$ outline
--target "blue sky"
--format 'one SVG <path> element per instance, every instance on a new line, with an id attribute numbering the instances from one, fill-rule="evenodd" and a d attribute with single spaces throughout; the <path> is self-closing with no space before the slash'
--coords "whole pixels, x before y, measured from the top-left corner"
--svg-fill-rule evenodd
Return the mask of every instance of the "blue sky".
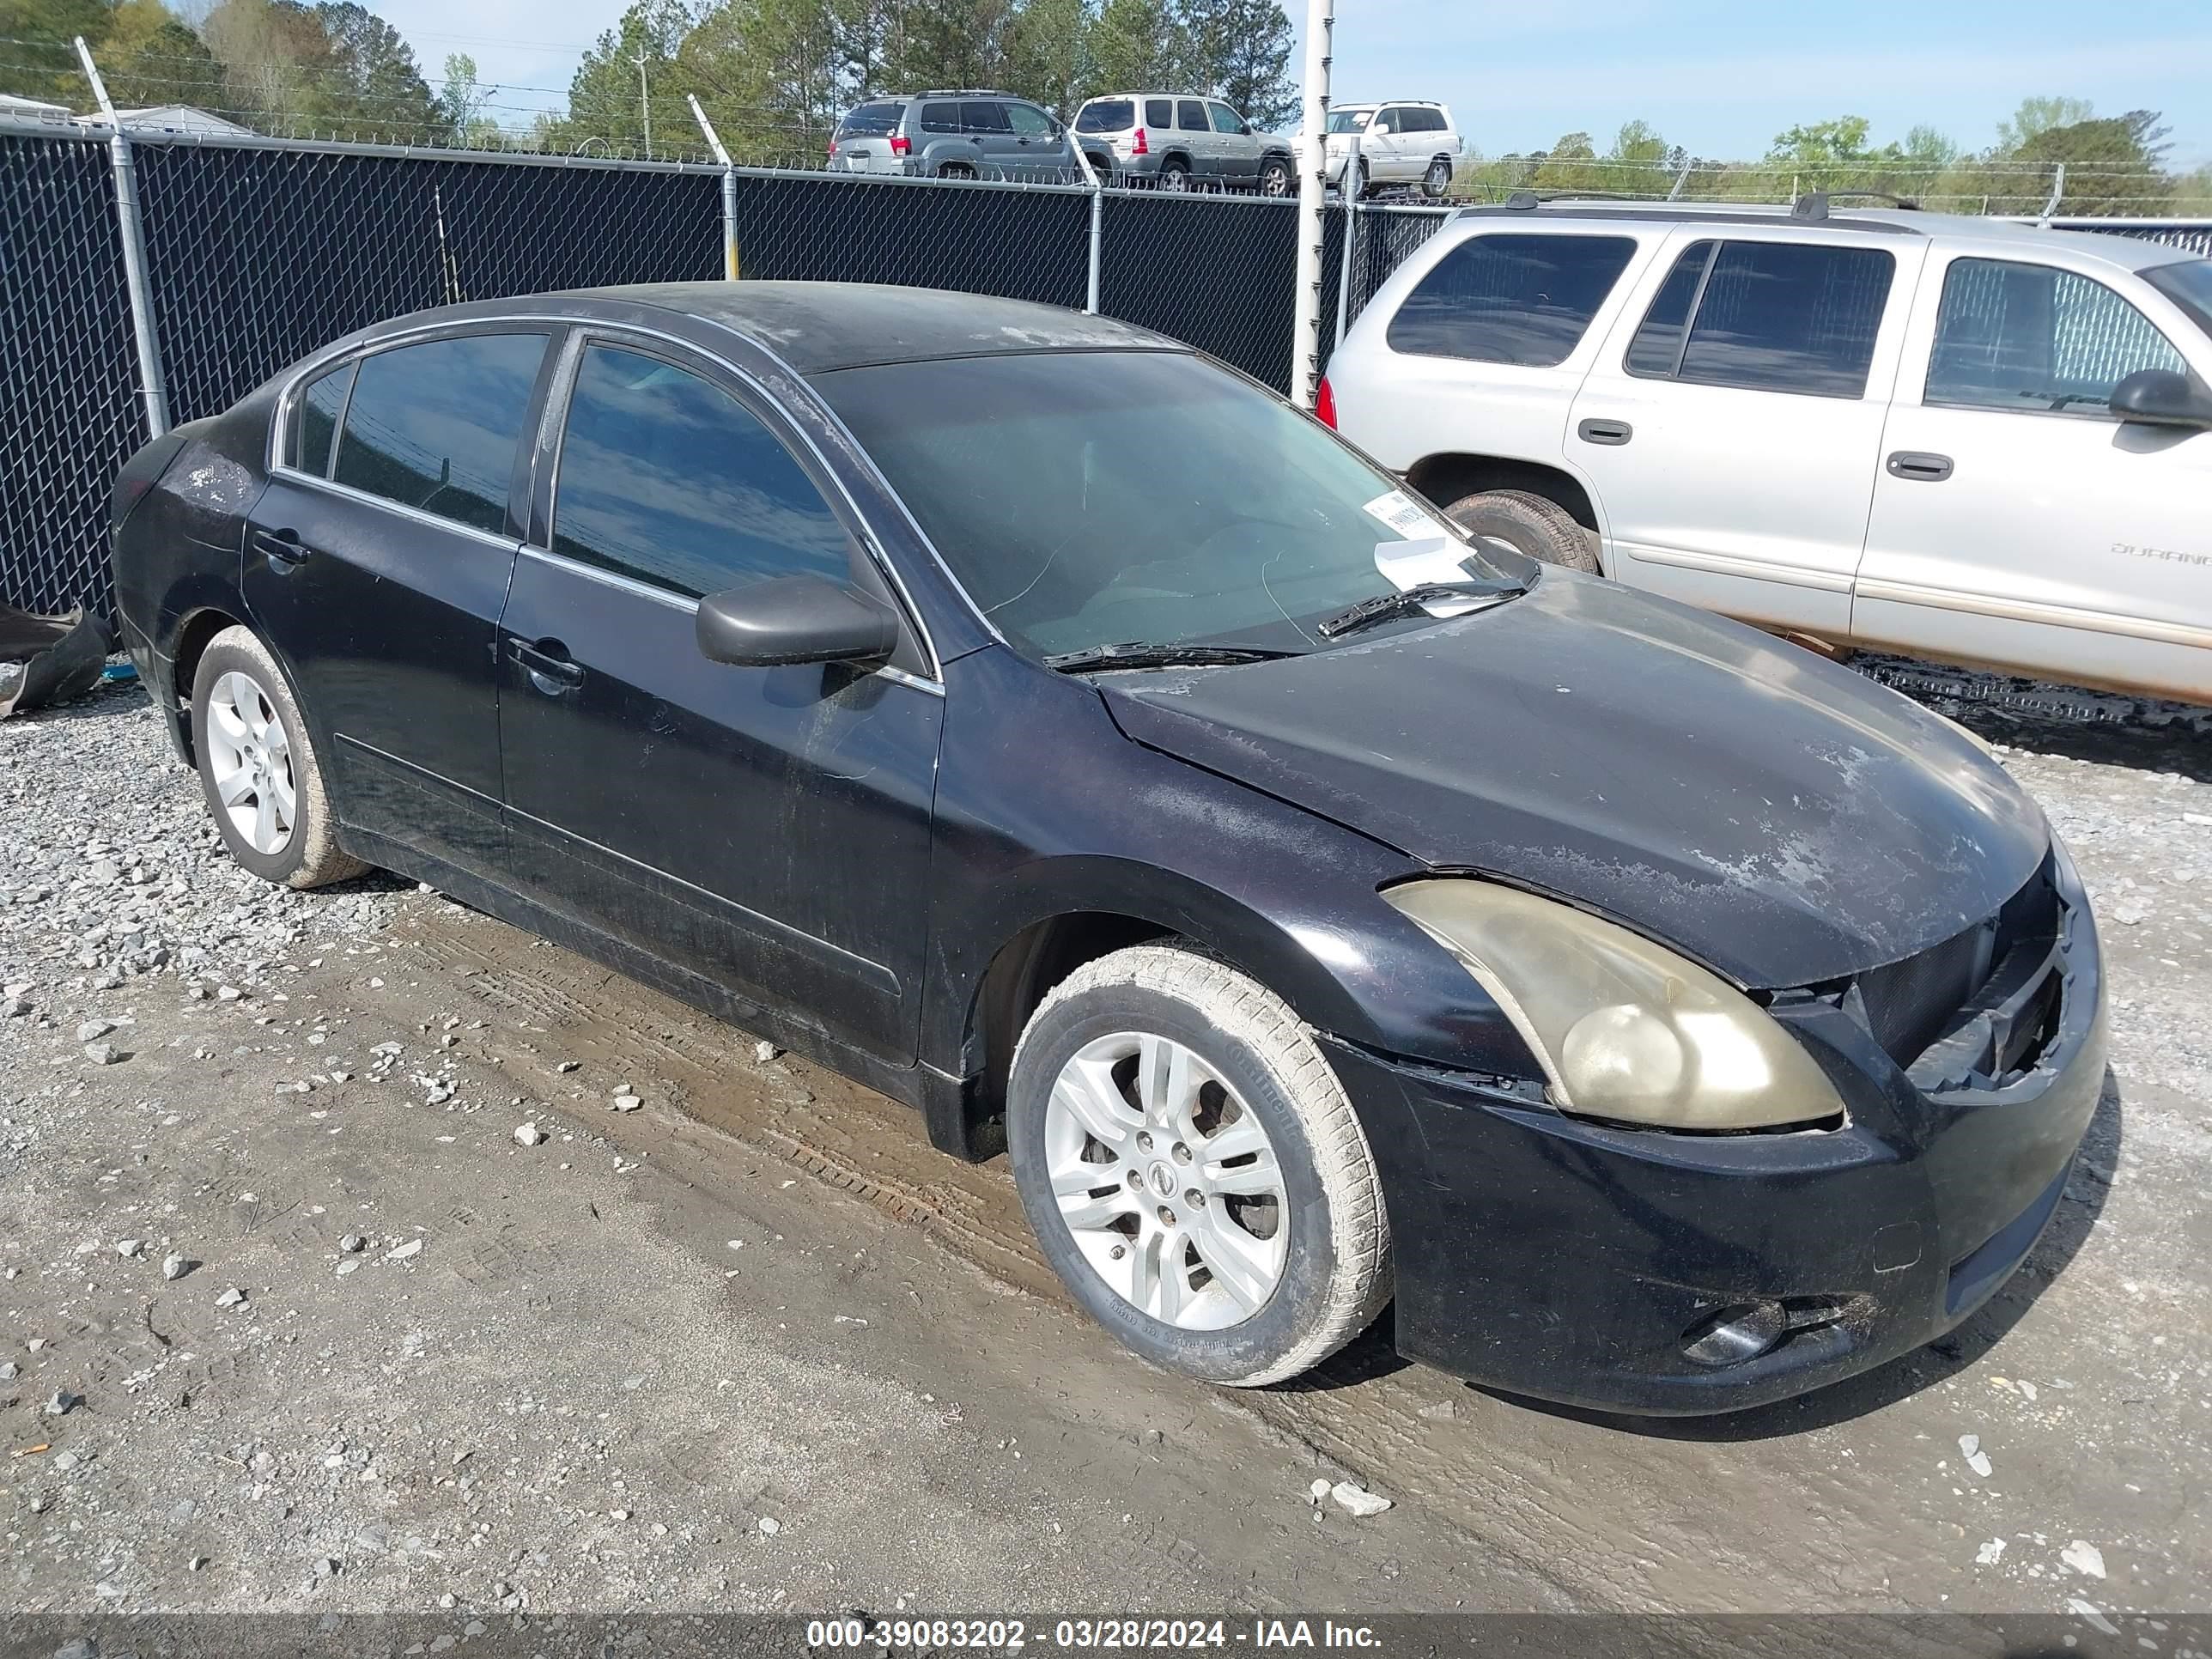
<path id="1" fill-rule="evenodd" d="M 1382 96 L 1433 97 L 1450 103 L 1467 139 L 1489 155 L 1547 146 L 1565 131 L 1590 131 L 1602 149 L 1624 120 L 1641 117 L 1700 156 L 1743 160 L 1762 155 L 1776 133 L 1796 123 L 1851 113 L 1870 117 L 1879 143 L 1928 121 L 1970 149 L 1984 147 L 2024 95 L 2055 93 L 2092 100 L 2100 113 L 2160 108 L 2172 128 L 2173 159 L 2187 167 L 2212 161 L 2212 0 L 1853 0 L 1816 6 L 1736 0 L 1572 0 L 1510 5 L 1470 0 L 1339 0 L 1334 95 L 1339 101 Z M 582 51 L 617 15 L 623 0 L 382 0 L 375 8 L 410 37 L 426 70 L 435 76 L 449 52 L 472 53 L 484 79 L 504 86 L 496 112 L 510 122 L 559 99 Z M 1284 0 L 1301 24 L 1305 0 Z"/>

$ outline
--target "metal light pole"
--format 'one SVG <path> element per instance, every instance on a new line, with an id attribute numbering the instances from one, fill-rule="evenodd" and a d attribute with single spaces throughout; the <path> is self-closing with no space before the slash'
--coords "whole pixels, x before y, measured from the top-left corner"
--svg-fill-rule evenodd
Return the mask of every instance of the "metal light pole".
<path id="1" fill-rule="evenodd" d="M 1326 144 L 1334 0 L 1308 0 L 1303 94 L 1302 162 L 1298 202 L 1299 217 L 1291 395 L 1299 406 L 1310 409 L 1315 404 L 1319 368 L 1327 153 Z"/>

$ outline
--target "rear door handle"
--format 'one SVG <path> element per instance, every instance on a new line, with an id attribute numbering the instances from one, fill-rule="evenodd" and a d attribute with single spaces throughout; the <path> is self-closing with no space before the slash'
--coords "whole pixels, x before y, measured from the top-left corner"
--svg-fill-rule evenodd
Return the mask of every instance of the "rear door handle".
<path id="1" fill-rule="evenodd" d="M 542 639 L 532 643 L 510 635 L 507 642 L 509 656 L 526 670 L 535 689 L 549 696 L 560 696 L 581 685 L 585 678 L 585 669 L 570 657 L 564 645 L 556 639 Z"/>
<path id="2" fill-rule="evenodd" d="M 272 565 L 283 568 L 296 568 L 309 556 L 310 550 L 302 542 L 295 531 L 289 528 L 267 529 L 257 527 L 252 531 L 250 540 L 252 549 Z"/>
<path id="3" fill-rule="evenodd" d="M 1632 436 L 1632 426 L 1625 421 L 1600 418 L 1589 418 L 1579 422 L 1577 430 L 1577 436 L 1584 441 L 1594 444 L 1616 447 L 1628 443 Z"/>
<path id="4" fill-rule="evenodd" d="M 1890 453 L 1886 461 L 1887 471 L 1892 475 L 1904 480 L 1929 482 L 1939 482 L 1948 478 L 1953 471 L 1954 463 L 1950 457 L 1933 453 L 1899 451 Z"/>

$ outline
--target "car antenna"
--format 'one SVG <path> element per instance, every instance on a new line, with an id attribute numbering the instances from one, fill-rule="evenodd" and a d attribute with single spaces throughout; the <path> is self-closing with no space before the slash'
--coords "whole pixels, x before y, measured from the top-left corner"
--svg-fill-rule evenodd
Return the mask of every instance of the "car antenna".
<path id="1" fill-rule="evenodd" d="M 1790 217 L 1794 220 L 1806 222 L 1826 221 L 1828 217 L 1828 196 L 1826 191 L 1814 191 L 1799 198 L 1791 204 Z"/>
<path id="2" fill-rule="evenodd" d="M 1534 190 L 1520 189 L 1510 191 L 1506 198 L 1504 205 L 1509 210 L 1517 211 L 1528 211 L 1535 210 L 1540 204 L 1540 198 Z"/>

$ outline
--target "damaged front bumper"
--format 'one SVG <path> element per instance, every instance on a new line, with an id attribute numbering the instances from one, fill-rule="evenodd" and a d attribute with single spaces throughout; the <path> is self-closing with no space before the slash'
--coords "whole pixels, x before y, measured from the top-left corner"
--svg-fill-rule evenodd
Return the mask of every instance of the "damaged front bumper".
<path id="1" fill-rule="evenodd" d="M 2094 921 L 2063 854 L 2052 860 L 2061 920 L 2050 967 L 2057 987 L 2036 1052 L 2005 1073 L 1922 1089 L 1841 1006 L 1796 1011 L 1790 1021 L 1843 1091 L 1850 1112 L 1839 1128 L 1703 1137 L 1614 1127 L 1567 1117 L 1500 1083 L 1396 1060 L 1331 1039 L 1331 1057 L 1362 1117 L 1383 1178 L 1397 1267 L 1396 1342 L 1402 1353 L 1487 1386 L 1589 1408 L 1655 1416 L 1740 1411 L 1821 1387 L 1905 1354 L 1953 1329 L 1983 1305 L 2025 1260 L 2059 1206 L 2074 1158 L 2102 1092 L 2106 1060 L 2103 978 Z"/>

